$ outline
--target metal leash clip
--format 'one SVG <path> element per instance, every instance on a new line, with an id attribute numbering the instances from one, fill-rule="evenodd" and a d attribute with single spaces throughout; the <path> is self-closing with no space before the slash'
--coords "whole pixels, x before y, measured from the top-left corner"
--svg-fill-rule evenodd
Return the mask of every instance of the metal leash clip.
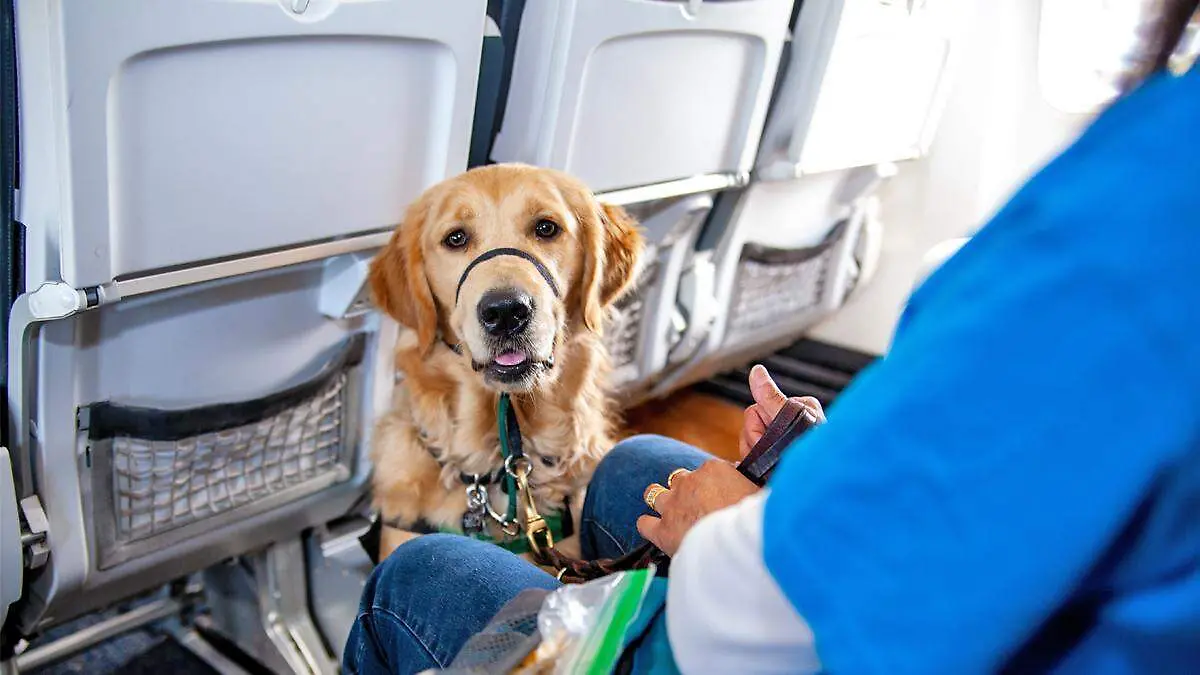
<path id="1" fill-rule="evenodd" d="M 518 462 L 506 461 L 505 466 L 506 471 L 515 478 L 521 499 L 519 503 L 522 512 L 525 534 L 532 551 L 539 557 L 554 546 L 553 536 L 548 524 L 537 510 L 528 479 L 532 466 L 528 460 L 520 457 Z"/>
<path id="2" fill-rule="evenodd" d="M 511 537 L 519 534 L 520 529 L 519 524 L 514 520 L 509 520 L 506 515 L 498 512 L 494 509 L 488 496 L 486 486 L 480 485 L 476 486 L 472 486 L 468 488 L 468 511 L 470 511 L 472 506 L 472 488 L 478 487 L 479 490 L 473 499 L 477 499 L 484 514 L 494 520 L 498 525 L 504 534 Z"/>

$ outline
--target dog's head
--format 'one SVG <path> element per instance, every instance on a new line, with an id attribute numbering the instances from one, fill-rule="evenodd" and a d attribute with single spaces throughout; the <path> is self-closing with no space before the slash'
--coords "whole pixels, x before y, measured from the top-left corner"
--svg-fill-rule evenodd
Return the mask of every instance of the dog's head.
<path id="1" fill-rule="evenodd" d="M 441 339 L 461 346 L 464 355 L 488 385 L 503 392 L 532 390 L 539 378 L 552 375 L 556 350 L 576 331 L 600 332 L 606 310 L 631 284 L 644 243 L 634 221 L 620 208 L 599 204 L 584 184 L 560 172 L 512 164 L 480 167 L 430 188 L 414 202 L 386 248 L 372 261 L 370 281 L 375 302 L 402 325 L 415 331 L 420 345 L 428 351 Z"/>

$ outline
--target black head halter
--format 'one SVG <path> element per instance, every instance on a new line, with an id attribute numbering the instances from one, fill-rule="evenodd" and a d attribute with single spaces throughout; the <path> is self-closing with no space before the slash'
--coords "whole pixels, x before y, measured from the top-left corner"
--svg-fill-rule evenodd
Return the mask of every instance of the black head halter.
<path id="1" fill-rule="evenodd" d="M 504 256 L 511 256 L 523 259 L 531 263 L 542 276 L 556 297 L 561 299 L 561 292 L 554 278 L 549 270 L 541 261 L 531 254 L 522 250 L 513 248 L 497 248 L 486 251 L 471 261 L 462 274 L 458 282 L 456 289 L 455 304 L 457 305 L 462 288 L 470 272 L 480 264 L 497 257 Z"/>

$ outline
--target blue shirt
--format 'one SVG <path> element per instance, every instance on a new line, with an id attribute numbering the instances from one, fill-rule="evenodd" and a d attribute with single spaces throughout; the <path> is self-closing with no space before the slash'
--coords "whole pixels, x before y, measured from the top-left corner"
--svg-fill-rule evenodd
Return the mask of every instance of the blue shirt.
<path id="1" fill-rule="evenodd" d="M 829 411 L 829 422 L 795 444 L 774 477 L 764 517 L 764 558 L 771 574 L 812 629 L 823 666 L 833 673 L 972 673 L 988 671 L 1082 673 L 1164 673 L 1200 671 L 1200 74 L 1156 78 L 1108 109 L 1074 145 L 1032 179 L 990 223 L 913 295 L 889 355 L 860 376 Z"/>

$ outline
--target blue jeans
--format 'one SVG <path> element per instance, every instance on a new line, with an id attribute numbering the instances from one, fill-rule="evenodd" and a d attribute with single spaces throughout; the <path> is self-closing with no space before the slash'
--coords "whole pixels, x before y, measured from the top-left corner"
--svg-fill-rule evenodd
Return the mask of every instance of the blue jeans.
<path id="1" fill-rule="evenodd" d="M 364 590 L 359 613 L 344 649 L 343 670 L 347 673 L 413 673 L 447 666 L 470 636 L 482 630 L 493 616 L 518 593 L 528 588 L 553 589 L 560 583 L 535 566 L 497 546 L 456 535 L 435 534 L 419 537 L 403 544 L 375 569 Z M 653 482 L 665 483 L 670 472 L 679 467 L 694 469 L 712 457 L 695 448 L 664 437 L 640 436 L 619 443 L 599 465 L 590 484 L 581 516 L 581 547 L 585 559 L 618 557 L 644 542 L 636 530 L 637 517 L 651 513 L 641 499 L 646 486 Z"/>

